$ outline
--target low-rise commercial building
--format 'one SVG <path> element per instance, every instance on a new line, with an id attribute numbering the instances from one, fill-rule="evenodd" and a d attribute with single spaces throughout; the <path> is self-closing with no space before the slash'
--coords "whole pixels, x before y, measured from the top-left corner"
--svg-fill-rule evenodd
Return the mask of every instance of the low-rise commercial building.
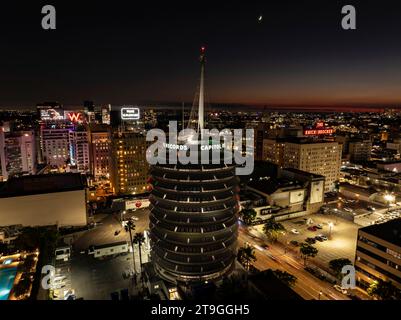
<path id="1" fill-rule="evenodd" d="M 380 280 L 390 281 L 399 289 L 401 289 L 401 219 L 397 219 L 381 224 L 377 224 L 359 229 L 358 235 L 355 262 L 357 285 L 366 290 L 374 281 Z"/>
<path id="2" fill-rule="evenodd" d="M 19 178 L 11 178 L 7 182 L 0 185 L 0 226 L 10 226 L 14 225 L 31 226 L 49 226 L 56 225 L 60 227 L 79 226 L 83 226 L 87 224 L 86 193 L 86 181 L 84 177 L 79 174 L 70 173 L 65 174 L 26 176 Z"/>

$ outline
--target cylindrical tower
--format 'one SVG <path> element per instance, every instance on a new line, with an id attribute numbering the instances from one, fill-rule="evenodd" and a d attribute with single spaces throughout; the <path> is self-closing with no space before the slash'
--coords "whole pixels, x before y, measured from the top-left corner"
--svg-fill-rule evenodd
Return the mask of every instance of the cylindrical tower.
<path id="1" fill-rule="evenodd" d="M 157 273 L 164 278 L 172 282 L 181 282 L 190 283 L 217 280 L 232 270 L 235 260 L 238 231 L 238 179 L 235 175 L 235 167 L 231 165 L 178 165 L 156 165 L 151 168 L 151 184 L 153 188 L 150 198 L 151 206 L 150 224 L 153 259 Z"/>

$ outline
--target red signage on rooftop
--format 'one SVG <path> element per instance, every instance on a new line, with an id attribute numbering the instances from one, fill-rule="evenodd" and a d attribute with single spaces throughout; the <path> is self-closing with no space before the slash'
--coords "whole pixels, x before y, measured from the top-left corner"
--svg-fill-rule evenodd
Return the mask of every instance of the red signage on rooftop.
<path id="1" fill-rule="evenodd" d="M 322 135 L 330 135 L 334 133 L 334 129 L 326 127 L 324 122 L 317 122 L 315 125 L 315 127 L 310 129 L 306 129 L 304 130 L 304 134 L 305 136 Z"/>

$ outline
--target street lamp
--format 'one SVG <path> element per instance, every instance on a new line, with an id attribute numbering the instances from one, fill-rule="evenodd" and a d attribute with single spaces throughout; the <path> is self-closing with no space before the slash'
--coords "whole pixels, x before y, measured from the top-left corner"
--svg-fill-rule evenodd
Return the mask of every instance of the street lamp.
<path id="1" fill-rule="evenodd" d="M 329 239 L 331 239 L 331 235 L 333 226 L 333 223 L 331 222 L 328 223 L 329 229 Z"/>
<path id="2" fill-rule="evenodd" d="M 322 291 L 319 291 L 318 301 L 319 300 L 321 300 Z"/>
<path id="3" fill-rule="evenodd" d="M 124 226 L 124 222 L 123 224 L 124 220 L 123 215 L 127 214 L 126 213 L 125 209 L 124 211 L 121 211 L 121 220 L 120 218 L 122 225 L 123 226 Z"/>

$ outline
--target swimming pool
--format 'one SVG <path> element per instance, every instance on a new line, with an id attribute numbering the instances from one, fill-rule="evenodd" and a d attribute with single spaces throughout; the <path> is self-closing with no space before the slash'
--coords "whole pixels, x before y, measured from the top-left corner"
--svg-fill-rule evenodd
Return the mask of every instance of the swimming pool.
<path id="1" fill-rule="evenodd" d="M 6 269 L 1 269 L 0 272 L 0 300 L 8 300 L 8 297 L 13 285 L 17 270 L 17 268 L 8 268 Z"/>

